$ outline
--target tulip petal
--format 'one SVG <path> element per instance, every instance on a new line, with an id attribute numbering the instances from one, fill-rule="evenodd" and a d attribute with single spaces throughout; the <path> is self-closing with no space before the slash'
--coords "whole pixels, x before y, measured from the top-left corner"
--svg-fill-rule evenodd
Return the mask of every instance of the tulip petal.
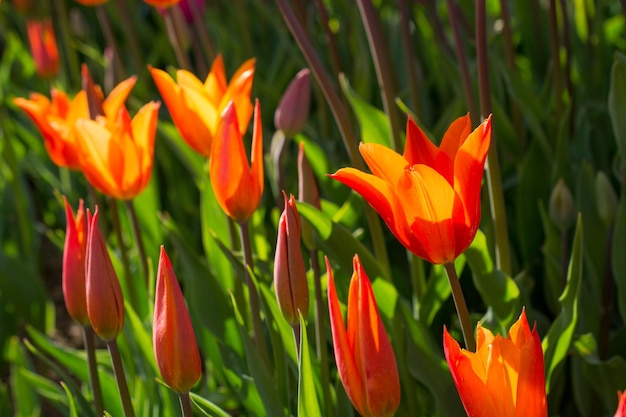
<path id="1" fill-rule="evenodd" d="M 253 134 L 251 148 L 251 190 L 250 188 L 252 202 L 255 207 L 257 207 L 264 188 L 264 176 L 263 153 L 262 122 L 260 105 L 257 99 L 255 103 Z"/>
<path id="2" fill-rule="evenodd" d="M 396 186 L 405 169 L 409 166 L 408 161 L 402 156 L 391 149 L 382 145 L 373 143 L 365 144 L 362 143 L 359 147 L 360 152 L 373 175 L 382 179 L 388 183 L 392 187 Z"/>
<path id="3" fill-rule="evenodd" d="M 137 78 L 136 76 L 132 76 L 116 85 L 102 104 L 104 112 L 107 117 L 115 117 L 119 111 L 119 109 L 123 107 L 126 100 L 129 94 L 136 82 Z"/>
<path id="4" fill-rule="evenodd" d="M 237 111 L 239 131 L 243 135 L 247 129 L 248 124 L 253 111 L 253 107 L 250 101 L 250 95 L 252 87 L 255 67 L 255 59 L 249 59 L 241 65 L 231 79 L 227 89 L 220 101 L 218 106 L 218 110 L 225 109 L 229 102 L 233 101 Z"/>
<path id="5" fill-rule="evenodd" d="M 422 130 L 409 115 L 407 122 L 405 147 L 403 156 L 408 161 L 410 165 L 421 164 L 425 164 L 434 167 L 436 158 L 439 150 L 430 140 Z"/>
<path id="6" fill-rule="evenodd" d="M 464 354 L 456 340 L 451 337 L 444 326 L 444 354 L 460 397 L 468 416 L 473 417 L 487 417 L 502 416 L 497 413 L 491 397 L 485 395 L 486 388 L 484 383 L 474 372 L 470 358 Z"/>
<path id="7" fill-rule="evenodd" d="M 458 151 L 470 133 L 471 131 L 471 120 L 469 113 L 464 116 L 458 118 L 451 123 L 444 135 L 440 145 L 439 150 L 447 155 L 451 161 L 455 160 Z"/>
<path id="8" fill-rule="evenodd" d="M 132 120 L 131 127 L 134 145 L 139 158 L 139 164 L 140 188 L 142 189 L 148 184 L 151 174 L 153 162 L 154 146 L 158 117 L 158 111 L 160 104 L 155 102 L 151 102 L 144 105 L 138 112 Z"/>
<path id="9" fill-rule="evenodd" d="M 64 195 L 65 210 L 66 214 L 66 233 L 63 257 L 62 287 L 66 308 L 70 316 L 79 323 L 84 326 L 89 325 L 89 318 L 87 313 L 85 285 L 85 251 L 87 224 L 84 209 L 84 204 L 81 198 L 75 217 L 67 200 Z"/>
<path id="10" fill-rule="evenodd" d="M 222 55 L 219 53 L 213 62 L 211 69 L 204 83 L 204 88 L 214 106 L 218 106 L 219 103 L 227 88 L 227 83 L 223 60 Z"/>
<path id="11" fill-rule="evenodd" d="M 109 151 L 112 133 L 104 126 L 96 121 L 85 119 L 81 119 L 76 123 L 77 135 L 80 141 L 80 147 L 83 171 L 88 180 L 95 188 L 108 195 L 113 195 L 116 188 L 116 182 L 108 165 Z"/>
<path id="12" fill-rule="evenodd" d="M 547 417 L 546 389 L 545 384 L 545 374 L 543 356 L 543 352 L 540 338 L 535 328 L 521 350 L 521 355 L 520 362 L 522 365 L 519 374 L 517 386 L 517 400 L 515 417 L 531 416 L 542 417 Z M 526 319 L 524 319 L 524 323 L 528 326 Z"/>
<path id="13" fill-rule="evenodd" d="M 362 406 L 365 402 L 365 394 L 361 378 L 352 353 L 352 350 L 349 345 L 339 303 L 337 296 L 332 270 L 328 258 L 326 258 L 326 262 L 328 279 L 328 285 L 327 294 L 330 320 L 336 363 L 339 375 L 348 396 L 359 413 L 364 416 L 366 415 Z"/>
<path id="14" fill-rule="evenodd" d="M 188 90 L 192 90 L 197 92 L 202 95 L 205 95 L 204 85 L 194 74 L 189 71 L 182 69 L 176 70 L 176 77 L 179 88 Z"/>

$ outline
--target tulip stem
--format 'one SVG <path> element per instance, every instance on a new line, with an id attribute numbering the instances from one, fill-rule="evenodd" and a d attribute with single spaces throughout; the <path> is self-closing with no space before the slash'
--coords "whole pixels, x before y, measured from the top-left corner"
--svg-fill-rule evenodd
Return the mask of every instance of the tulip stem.
<path id="1" fill-rule="evenodd" d="M 184 50 L 182 46 L 180 34 L 177 29 L 176 24 L 173 17 L 171 8 L 166 8 L 163 14 L 166 25 L 167 30 L 171 45 L 174 50 L 178 62 L 181 68 L 187 70 L 191 70 Z"/>
<path id="2" fill-rule="evenodd" d="M 182 417 L 193 417 L 192 411 L 192 407 L 189 392 L 184 392 L 186 393 L 178 393 L 181 408 L 182 412 Z"/>
<path id="3" fill-rule="evenodd" d="M 473 329 L 471 323 L 469 313 L 457 274 L 453 263 L 446 263 L 444 265 L 450 285 L 452 294 L 464 339 L 465 343 L 466 349 L 472 352 L 475 352 L 476 346 Z"/>
<path id="4" fill-rule="evenodd" d="M 104 408 L 101 387 L 95 353 L 95 336 L 93 330 L 90 326 L 82 326 L 83 338 L 87 359 L 90 384 L 92 392 L 96 416 L 102 416 Z"/>
<path id="5" fill-rule="evenodd" d="M 139 39 L 134 22 L 129 11 L 127 0 L 118 0 L 117 3 L 120 17 L 122 22 L 122 26 L 127 32 L 124 41 L 129 47 L 131 56 L 134 62 L 136 68 L 136 72 L 140 72 L 146 69 L 142 52 L 137 40 Z"/>
<path id="6" fill-rule="evenodd" d="M 319 255 L 317 249 L 310 249 L 310 257 L 311 267 L 313 271 L 314 290 L 315 322 L 315 332 L 316 338 L 317 356 L 320 363 L 322 384 L 323 397 L 326 410 L 325 415 L 329 416 L 333 415 L 333 409 L 331 405 L 329 366 L 326 335 L 324 324 L 328 321 L 326 317 L 326 304 L 323 299 L 321 287 L 321 271 L 319 261 Z"/>
<path id="7" fill-rule="evenodd" d="M 487 158 L 487 171 L 488 187 L 492 220 L 495 231 L 496 262 L 498 269 L 507 275 L 511 275 L 510 247 L 506 219 L 506 212 L 502 187 L 502 181 L 497 149 L 497 142 L 494 138 L 492 133 L 492 139 Z M 491 113 L 491 94 L 489 82 L 489 76 L 486 25 L 486 9 L 485 0 L 476 0 L 475 7 L 476 46 L 481 112 L 483 119 Z"/>
<path id="8" fill-rule="evenodd" d="M 117 384 L 122 404 L 125 417 L 134 417 L 135 415 L 130 396 L 122 362 L 116 339 L 114 339 L 106 342 L 110 355 L 113 367 L 114 374 Z"/>
<path id="9" fill-rule="evenodd" d="M 114 36 L 112 28 L 103 5 L 96 6 L 96 15 L 108 47 L 113 51 L 113 72 L 114 74 L 113 79 L 114 83 L 124 75 L 124 71 L 118 46 Z"/>
<path id="10" fill-rule="evenodd" d="M 144 279 L 144 283 L 147 287 L 149 280 L 149 267 L 147 259 L 145 247 L 143 242 L 141 230 L 136 212 L 134 205 L 132 200 L 125 201 L 127 209 L 131 222 L 133 234 L 137 247 L 138 255 L 140 259 L 140 264 L 142 271 L 141 271 Z"/>
<path id="11" fill-rule="evenodd" d="M 298 359 L 300 358 L 301 342 L 301 331 L 305 331 L 301 327 L 299 323 L 297 323 L 292 325 L 292 330 L 294 338 L 295 345 L 296 351 L 296 355 Z M 300 367 L 301 365 L 300 360 L 298 360 L 298 366 Z"/>
<path id="12" fill-rule="evenodd" d="M 191 8 L 193 22 L 197 32 L 200 43 L 210 63 L 215 59 L 215 51 L 211 43 L 210 39 L 203 17 L 202 11 L 196 1 L 190 1 L 189 4 Z"/>
<path id="13" fill-rule="evenodd" d="M 249 230 L 247 221 L 239 222 L 241 244 L 243 249 L 244 269 L 244 273 L 249 294 L 250 304 L 250 311 L 253 329 L 253 336 L 260 353 L 266 364 L 269 363 L 267 350 L 265 344 L 260 313 L 260 305 L 258 291 L 250 273 L 254 267 Z"/>
<path id="14" fill-rule="evenodd" d="M 117 200 L 110 198 L 112 199 L 108 199 L 113 225 L 118 243 L 118 247 L 120 254 L 124 271 L 125 285 L 128 292 L 131 304 L 135 308 L 138 304 L 138 298 L 133 283 L 128 256 L 125 245 L 122 232 L 118 206 L 117 204 Z"/>

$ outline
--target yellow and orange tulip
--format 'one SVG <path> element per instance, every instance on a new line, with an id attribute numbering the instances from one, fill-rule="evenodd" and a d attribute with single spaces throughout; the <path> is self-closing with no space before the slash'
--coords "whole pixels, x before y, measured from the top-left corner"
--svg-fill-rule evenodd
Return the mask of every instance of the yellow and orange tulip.
<path id="1" fill-rule="evenodd" d="M 468 247 L 474 238 L 480 222 L 480 193 L 483 170 L 491 138 L 491 116 L 472 132 L 470 116 L 464 116 L 453 122 L 448 129 L 439 147 L 434 145 L 412 119 L 408 118 L 406 144 L 403 156 L 382 145 L 373 143 L 361 144 L 359 150 L 373 174 L 365 173 L 353 168 L 343 168 L 330 176 L 349 186 L 363 197 L 381 216 L 398 240 L 408 249 L 418 256 L 434 264 L 442 264 L 451 262 Z"/>
<path id="2" fill-rule="evenodd" d="M 218 56 L 213 63 L 211 70 L 206 79 L 203 83 L 189 71 L 183 70 L 177 70 L 177 82 L 166 72 L 149 66 L 154 81 L 170 113 L 172 119 L 186 143 L 197 152 L 206 157 L 211 157 L 212 142 L 217 132 L 221 117 L 228 103 L 234 100 L 237 111 L 239 132 L 243 135 L 247 128 L 253 109 L 250 98 L 254 72 L 255 60 L 251 59 L 243 63 L 232 77 L 230 83 L 227 83 L 222 57 Z"/>
<path id="3" fill-rule="evenodd" d="M 102 104 L 104 115 L 97 115 L 95 120 L 81 119 L 76 122 L 76 136 L 79 143 L 78 150 L 80 161 L 80 167 L 88 181 L 97 189 L 105 194 L 121 200 L 132 199 L 145 189 L 150 179 L 153 163 L 153 156 L 159 103 L 153 102 L 148 103 L 141 108 L 132 120 L 124 106 L 124 101 L 135 82 L 135 76 L 121 83 L 111 92 L 109 99 Z"/>
<path id="4" fill-rule="evenodd" d="M 543 351 L 540 339 L 535 327 L 531 332 L 525 312 L 511 328 L 506 338 L 499 335 L 494 336 L 490 331 L 477 325 L 477 349 L 475 353 L 460 348 L 458 343 L 444 328 L 444 353 L 462 402 L 469 417 L 547 417 L 547 409 Z"/>
<path id="5" fill-rule="evenodd" d="M 357 411 L 364 417 L 390 417 L 394 415 L 400 403 L 400 385 L 395 355 L 378 311 L 371 285 L 358 257 L 356 255 L 353 261 L 354 269 L 349 288 L 347 315 L 347 330 L 343 320 L 331 268 L 328 259 L 326 260 L 328 279 L 328 300 L 331 326 L 335 357 L 340 378 L 347 394 Z"/>
<path id="6" fill-rule="evenodd" d="M 251 165 L 248 162 L 237 117 L 237 111 L 233 102 L 226 107 L 216 137 L 214 138 L 209 166 L 211 184 L 217 200 L 221 207 L 228 216 L 237 222 L 244 222 L 248 220 L 258 207 L 264 186 L 263 149 L 260 105 L 257 100 L 255 105 L 253 134 L 251 150 Z"/>

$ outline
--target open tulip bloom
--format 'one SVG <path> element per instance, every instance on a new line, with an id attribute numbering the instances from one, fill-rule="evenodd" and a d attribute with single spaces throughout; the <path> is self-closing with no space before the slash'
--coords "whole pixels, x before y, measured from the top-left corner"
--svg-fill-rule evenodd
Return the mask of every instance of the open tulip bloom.
<path id="1" fill-rule="evenodd" d="M 333 276 L 328 259 L 326 259 L 328 278 L 328 301 L 335 356 L 340 378 L 348 396 L 359 413 L 364 417 L 390 417 L 394 415 L 400 403 L 400 385 L 396 361 L 394 352 L 379 314 L 371 285 L 358 257 L 356 255 L 353 260 L 354 270 L 349 287 L 347 321 L 347 329 L 344 324 L 337 295 Z"/>
<path id="2" fill-rule="evenodd" d="M 373 143 L 361 144 L 359 149 L 372 174 L 366 173 L 353 168 L 343 168 L 330 176 L 349 186 L 363 197 L 381 216 L 397 239 L 414 254 L 434 264 L 450 263 L 469 246 L 474 238 L 480 222 L 480 192 L 484 166 L 491 139 L 491 116 L 472 132 L 469 114 L 454 121 L 447 130 L 439 147 L 434 145 L 412 119 L 408 118 L 405 150 L 403 156 L 382 145 Z"/>
<path id="3" fill-rule="evenodd" d="M 477 324 L 477 349 L 475 353 L 461 348 L 444 327 L 444 353 L 462 402 L 469 417 L 547 417 L 546 389 L 544 371 L 544 361 L 541 341 L 535 327 L 531 332 L 524 310 L 519 319 L 511 328 L 507 337 L 495 336 L 488 330 Z"/>

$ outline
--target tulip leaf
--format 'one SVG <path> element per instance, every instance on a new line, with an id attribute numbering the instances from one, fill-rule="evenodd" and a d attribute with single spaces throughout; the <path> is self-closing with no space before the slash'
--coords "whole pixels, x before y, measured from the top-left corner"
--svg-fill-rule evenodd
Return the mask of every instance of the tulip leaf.
<path id="1" fill-rule="evenodd" d="M 300 314 L 300 344 L 299 367 L 298 398 L 298 417 L 322 417 L 315 387 L 313 368 L 311 364 L 311 357 L 307 338 L 305 321 Z"/>
<path id="2" fill-rule="evenodd" d="M 137 314 L 129 303 L 125 302 L 126 323 L 127 321 L 130 331 L 124 333 L 128 340 L 136 346 L 141 354 L 142 358 L 142 363 L 148 363 L 155 375 L 159 375 L 159 371 L 155 360 L 151 334 L 148 331 Z"/>
<path id="3" fill-rule="evenodd" d="M 626 119 L 623 114 L 626 114 L 626 55 L 620 52 L 616 52 L 614 62 L 611 71 L 611 77 L 608 101 L 608 109 L 619 153 L 623 164 L 626 160 Z"/>
<path id="4" fill-rule="evenodd" d="M 566 358 L 573 341 L 578 318 L 578 297 L 580 284 L 582 276 L 583 246 L 583 233 L 582 218 L 579 214 L 577 222 L 576 230 L 573 242 L 567 277 L 567 283 L 559 299 L 561 306 L 561 311 L 552 324 L 542 342 L 542 347 L 544 352 L 546 376 L 546 390 L 548 394 L 553 387 L 555 379 L 555 374 L 561 364 Z"/>
<path id="5" fill-rule="evenodd" d="M 48 379 L 34 372 L 22 367 L 19 371 L 26 381 L 38 394 L 56 404 L 66 405 L 67 401 L 67 398 L 63 390 L 60 386 Z"/>
<path id="6" fill-rule="evenodd" d="M 271 376 L 268 366 L 262 357 L 256 344 L 249 334 L 235 297 L 231 293 L 231 299 L 234 313 L 244 345 L 248 369 L 254 382 L 249 388 L 255 388 L 258 392 L 265 408 L 255 410 L 260 417 L 266 416 L 279 417 L 285 415 L 276 389 L 276 385 Z M 263 338 L 258 341 L 264 343 Z"/>
<path id="7" fill-rule="evenodd" d="M 76 403 L 73 394 L 66 383 L 62 381 L 60 383 L 67 397 L 68 405 L 70 413 L 70 417 L 78 417 L 78 413 L 76 407 Z"/>
<path id="8" fill-rule="evenodd" d="M 357 117 L 361 130 L 361 141 L 364 143 L 376 143 L 391 148 L 391 134 L 389 121 L 385 113 L 373 106 L 363 99 L 352 89 L 348 80 L 343 74 L 339 78 L 341 87 Z"/>
<path id="9" fill-rule="evenodd" d="M 41 407 L 34 388 L 19 370 L 24 369 L 29 369 L 33 368 L 31 363 L 17 337 L 13 337 L 9 342 L 7 351 L 9 359 L 11 363 L 10 382 L 12 393 L 15 415 L 24 416 L 31 416 L 36 417 L 41 415 Z"/>
<path id="10" fill-rule="evenodd" d="M 505 335 L 508 328 L 518 314 L 520 309 L 520 291 L 516 284 L 512 279 L 502 272 L 496 269 L 491 257 L 488 246 L 486 237 L 479 229 L 474 240 L 470 246 L 465 252 L 465 256 L 472 271 L 475 285 L 485 303 L 494 313 L 500 327 L 500 332 Z"/>
<path id="11" fill-rule="evenodd" d="M 626 277 L 626 256 L 623 255 L 626 253 L 626 234 L 622 232 L 626 229 L 626 186 L 623 186 L 621 196 L 616 215 L 614 227 L 615 232 L 613 236 L 612 249 L 612 265 L 614 280 L 617 291 L 617 299 L 618 309 L 621 316 L 622 320 L 626 321 L 626 283 L 623 278 Z"/>
<path id="12" fill-rule="evenodd" d="M 264 304 L 266 317 L 268 315 L 268 322 L 272 318 L 276 326 L 271 326 L 271 328 L 276 327 L 276 331 L 280 339 L 280 346 L 282 346 L 286 354 L 294 365 L 297 363 L 297 358 L 295 346 L 293 342 L 293 335 L 291 326 L 289 324 L 284 318 L 278 306 L 275 295 L 266 285 L 259 285 L 259 291 Z"/>
<path id="13" fill-rule="evenodd" d="M 190 391 L 190 397 L 192 402 L 205 416 L 212 417 L 231 417 L 231 415 L 212 402 L 207 399 L 200 396 Z"/>

